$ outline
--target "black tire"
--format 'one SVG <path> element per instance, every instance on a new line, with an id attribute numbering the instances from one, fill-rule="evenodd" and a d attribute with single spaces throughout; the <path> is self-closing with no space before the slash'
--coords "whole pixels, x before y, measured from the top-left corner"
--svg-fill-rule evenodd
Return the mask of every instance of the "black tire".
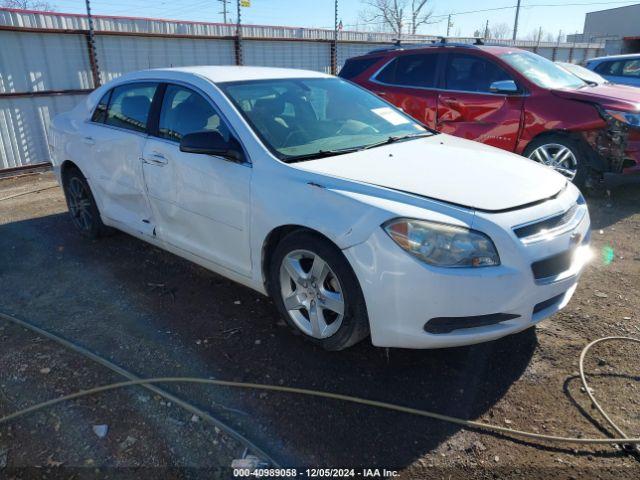
<path id="1" fill-rule="evenodd" d="M 522 155 L 535 161 L 540 161 L 534 153 L 541 147 L 548 146 L 559 145 L 568 149 L 574 157 L 576 161 L 576 167 L 575 175 L 571 180 L 574 184 L 580 188 L 584 187 L 589 175 L 590 170 L 589 165 L 589 147 L 585 145 L 581 142 L 567 135 L 559 134 L 554 134 L 543 136 L 535 139 L 528 144 Z"/>
<path id="2" fill-rule="evenodd" d="M 276 247 L 271 259 L 268 273 L 269 277 L 270 293 L 279 311 L 289 326 L 293 329 L 294 333 L 301 335 L 307 340 L 321 346 L 326 350 L 335 351 L 347 348 L 366 338 L 369 334 L 369 324 L 365 301 L 357 278 L 346 258 L 336 246 L 318 234 L 305 230 L 299 230 L 291 233 L 282 239 Z M 317 338 L 306 333 L 297 325 L 285 306 L 283 297 L 281 281 L 281 269 L 284 259 L 295 251 L 308 251 L 318 256 L 327 264 L 331 271 L 329 275 L 338 280 L 340 287 L 340 293 L 344 302 L 344 310 L 339 327 L 333 334 L 324 338 Z"/>
<path id="3" fill-rule="evenodd" d="M 99 211 L 92 193 L 87 181 L 83 174 L 77 168 L 73 168 L 65 172 L 63 179 L 63 188 L 67 204 L 72 221 L 79 233 L 84 237 L 91 239 L 95 239 L 113 234 L 113 230 L 102 222 Z"/>

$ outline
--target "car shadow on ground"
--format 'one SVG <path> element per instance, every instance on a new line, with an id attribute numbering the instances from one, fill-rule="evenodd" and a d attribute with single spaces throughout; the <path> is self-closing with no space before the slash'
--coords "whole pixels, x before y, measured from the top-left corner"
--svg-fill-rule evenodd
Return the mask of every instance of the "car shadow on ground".
<path id="1" fill-rule="evenodd" d="M 587 204 L 591 215 L 591 226 L 593 230 L 604 229 L 621 221 L 637 212 L 640 207 L 640 185 L 626 185 L 614 188 L 608 192 L 605 190 L 601 190 L 590 192 L 586 195 Z"/>
<path id="2" fill-rule="evenodd" d="M 318 389 L 404 405 L 470 419 L 479 417 L 497 402 L 525 370 L 538 343 L 534 328 L 494 342 L 462 348 L 435 350 L 378 349 L 365 342 L 343 352 L 327 352 L 295 336 L 282 324 L 270 299 L 123 233 L 93 242 L 78 237 L 65 213 L 0 225 L 0 271 L 3 293 L 0 310 L 15 314 L 76 341 L 141 376 L 197 376 Z M 286 465 L 405 467 L 448 440 L 460 427 L 432 420 L 336 401 L 277 393 L 170 385 L 166 388 L 219 415 Z"/>

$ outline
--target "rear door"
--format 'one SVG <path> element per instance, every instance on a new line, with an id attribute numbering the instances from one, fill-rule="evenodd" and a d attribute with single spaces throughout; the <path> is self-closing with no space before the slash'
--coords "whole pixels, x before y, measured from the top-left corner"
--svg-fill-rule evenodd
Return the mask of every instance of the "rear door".
<path id="1" fill-rule="evenodd" d="M 399 107 L 405 112 L 430 128 L 436 128 L 436 114 L 438 94 L 436 90 L 441 54 L 436 52 L 403 54 L 388 62 L 365 86 L 381 97 Z"/>
<path id="2" fill-rule="evenodd" d="M 507 72 L 494 62 L 482 56 L 469 53 L 458 53 L 452 52 L 447 54 L 446 65 L 444 69 L 443 88 L 438 98 L 436 129 L 442 132 L 483 143 L 514 152 L 520 128 L 523 105 L 523 94 L 508 94 L 493 93 L 490 88 L 491 84 L 497 81 L 514 80 Z"/>
<path id="3" fill-rule="evenodd" d="M 87 127 L 83 140 L 91 150 L 91 169 L 90 180 L 100 203 L 101 214 L 140 232 L 150 234 L 152 229 L 149 221 L 150 213 L 141 174 L 141 156 L 147 137 L 147 123 L 151 106 L 158 84 L 154 82 L 133 82 L 118 86 L 112 89 L 108 97 L 108 108 L 104 112 L 104 106 L 107 96 L 103 97 Z"/>

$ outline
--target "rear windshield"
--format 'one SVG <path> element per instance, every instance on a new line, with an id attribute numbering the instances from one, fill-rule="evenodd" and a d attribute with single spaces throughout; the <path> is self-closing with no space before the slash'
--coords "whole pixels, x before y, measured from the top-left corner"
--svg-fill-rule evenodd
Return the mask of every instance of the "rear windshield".
<path id="1" fill-rule="evenodd" d="M 582 80 L 568 72 L 549 60 L 536 54 L 529 52 L 513 52 L 502 55 L 500 58 L 523 75 L 529 80 L 541 87 L 550 89 L 563 88 L 581 88 L 588 84 Z"/>

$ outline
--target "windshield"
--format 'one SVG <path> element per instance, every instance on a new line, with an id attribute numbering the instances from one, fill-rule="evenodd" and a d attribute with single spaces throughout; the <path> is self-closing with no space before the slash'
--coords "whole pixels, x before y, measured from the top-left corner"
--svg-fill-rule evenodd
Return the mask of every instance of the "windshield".
<path id="1" fill-rule="evenodd" d="M 241 112 L 268 148 L 284 161 L 293 161 L 348 152 L 412 137 L 433 134 L 412 118 L 370 93 L 346 81 L 336 78 L 302 78 L 289 79 L 260 80 L 224 83 L 218 84 Z"/>
<path id="2" fill-rule="evenodd" d="M 582 66 L 570 63 L 560 62 L 556 62 L 560 67 L 568 71 L 584 81 L 591 83 L 600 84 L 607 83 L 606 79 L 594 72 Z"/>
<path id="3" fill-rule="evenodd" d="M 579 88 L 583 87 L 587 84 L 579 78 L 563 69 L 549 60 L 538 55 L 528 52 L 515 52 L 500 56 L 503 60 L 531 81 L 541 87 L 552 89 L 559 88 Z"/>

